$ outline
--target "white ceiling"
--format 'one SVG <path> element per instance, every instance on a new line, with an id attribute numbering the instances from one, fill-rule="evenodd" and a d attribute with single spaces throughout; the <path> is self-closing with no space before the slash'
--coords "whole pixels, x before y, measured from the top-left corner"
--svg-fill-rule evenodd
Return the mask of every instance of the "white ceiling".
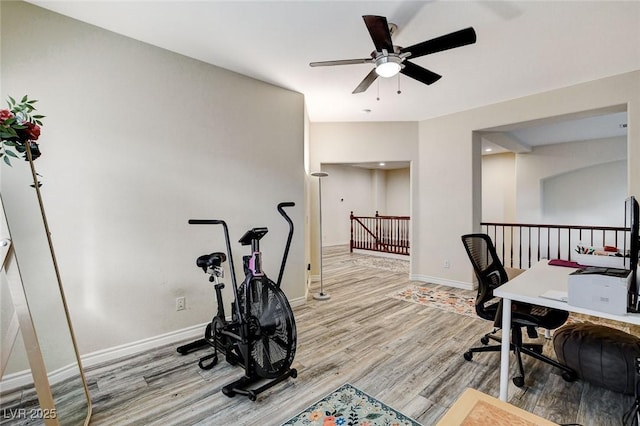
<path id="1" fill-rule="evenodd" d="M 640 1 L 498 1 L 165 1 L 35 1 L 31 3 L 130 37 L 279 86 L 303 93 L 311 121 L 417 121 L 634 70 L 640 69 Z M 398 78 L 380 80 L 379 91 L 376 83 L 364 94 L 350 94 L 373 66 L 368 64 L 315 68 L 308 67 L 309 62 L 367 57 L 374 48 L 362 18 L 366 14 L 380 14 L 399 26 L 393 43 L 406 46 L 471 26 L 476 29 L 476 44 L 418 58 L 414 62 L 444 76 L 437 83 L 427 86 L 402 75 L 399 80 L 402 94 L 396 94 Z"/>
<path id="2" fill-rule="evenodd" d="M 483 155 L 507 152 L 528 152 L 538 146 L 562 143 L 627 136 L 627 111 L 622 112 L 595 112 L 591 115 L 586 117 L 559 118 L 553 117 L 533 125 L 518 124 L 516 128 L 494 132 L 486 132 L 486 136 L 482 140 Z"/>
<path id="3" fill-rule="evenodd" d="M 640 69 L 640 1 L 465 1 L 443 0 L 421 1 L 320 1 L 316 0 L 192 1 L 143 0 L 139 1 L 67 1 L 35 0 L 30 3 L 153 45 L 304 94 L 310 120 L 314 122 L 331 121 L 418 121 L 613 75 Z M 353 95 L 352 91 L 372 68 L 370 64 L 311 68 L 308 62 L 367 57 L 374 48 L 361 16 L 371 14 L 384 16 L 399 27 L 393 36 L 394 44 L 407 46 L 471 26 L 478 33 L 476 44 L 417 58 L 413 62 L 444 76 L 434 84 L 427 86 L 402 75 L 389 79 L 380 78 L 364 93 Z M 503 129 L 483 139 L 483 149 L 492 148 L 491 153 L 529 149 L 538 145 L 625 135 L 626 112 L 546 123 L 514 129 Z M 365 164 L 367 168 L 398 168 L 408 164 Z"/>

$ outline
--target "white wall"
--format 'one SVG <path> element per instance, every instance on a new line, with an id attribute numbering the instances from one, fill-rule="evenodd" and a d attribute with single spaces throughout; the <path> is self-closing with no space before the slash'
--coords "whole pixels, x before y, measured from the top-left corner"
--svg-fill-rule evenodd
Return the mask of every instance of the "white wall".
<path id="1" fill-rule="evenodd" d="M 482 222 L 515 222 L 515 198 L 516 178 L 515 157 L 515 153 L 503 153 L 482 156 Z"/>
<path id="2" fill-rule="evenodd" d="M 627 196 L 627 185 L 626 181 L 627 163 L 624 159 L 586 167 L 543 179 L 542 184 L 542 223 L 581 225 L 612 226 L 624 226 L 624 203 Z"/>
<path id="3" fill-rule="evenodd" d="M 377 210 L 380 215 L 408 215 L 410 200 L 410 169 L 385 170 L 375 169 L 367 169 L 350 165 L 323 164 L 321 169 L 330 175 L 322 180 L 323 238 L 323 246 L 349 244 L 350 236 L 350 222 L 349 218 L 352 211 L 355 216 L 374 216 Z M 317 181 L 311 184 L 317 185 Z"/>
<path id="4" fill-rule="evenodd" d="M 543 199 L 542 188 L 542 182 L 546 179 L 561 174 L 604 163 L 625 160 L 627 156 L 627 140 L 623 137 L 599 139 L 541 146 L 535 148 L 532 152 L 516 156 L 517 181 L 516 188 L 517 197 L 516 202 L 517 220 L 526 223 L 538 223 L 552 218 L 544 218 L 541 203 Z M 577 191 L 567 191 L 566 197 L 569 199 L 578 195 Z M 624 195 L 618 202 L 620 211 L 624 212 Z M 626 195 L 626 176 L 624 176 L 623 189 Z M 595 194 L 586 196 L 592 199 L 596 198 Z M 609 201 L 611 197 L 605 197 Z"/>
<path id="5" fill-rule="evenodd" d="M 376 210 L 381 214 L 385 214 L 386 206 L 386 195 L 387 191 L 386 172 L 380 169 L 372 169 L 371 172 L 371 177 L 373 185 L 373 190 L 372 194 L 373 202 L 373 206 L 372 211 L 363 214 L 365 215 L 374 215 Z M 364 213 L 360 213 L 361 215 Z"/>
<path id="6" fill-rule="evenodd" d="M 320 170 L 321 166 L 327 163 L 349 163 L 390 161 L 410 161 L 417 156 L 418 122 L 362 122 L 344 123 L 311 123 L 309 135 L 310 141 L 310 171 Z M 317 183 L 313 183 L 309 186 L 311 193 L 311 254 L 312 272 L 317 275 L 316 265 L 319 265 L 317 228 L 318 229 Z"/>
<path id="7" fill-rule="evenodd" d="M 418 122 L 342 122 L 340 123 L 311 123 L 310 130 L 310 156 L 311 170 L 317 170 L 323 163 L 346 163 L 392 161 L 411 161 L 417 153 Z"/>
<path id="8" fill-rule="evenodd" d="M 294 201 L 298 205 L 290 211 L 298 232 L 294 237 L 283 288 L 291 300 L 304 297 L 304 110 L 302 95 L 144 44 L 21 2 L 2 2 L 2 98 L 27 94 L 39 100 L 39 109 L 45 116 L 41 139 L 42 156 L 36 163 L 43 180 L 44 199 L 81 353 L 85 354 L 174 331 L 210 320 L 214 307 L 213 289 L 195 263 L 196 256 L 225 248 L 221 227 L 187 225 L 188 218 L 224 218 L 229 224 L 237 270 L 241 271 L 241 255 L 247 251 L 236 242 L 244 231 L 255 226 L 268 226 L 270 232 L 262 241 L 266 270 L 275 280 L 288 228 L 274 208 L 279 201 Z M 188 309 L 176 313 L 175 298 L 185 295 Z M 2 166 L 3 195 L 12 169 Z M 10 211 L 10 220 L 20 221 L 20 211 Z M 224 294 L 230 301 L 230 285 Z M 28 253 L 17 253 L 26 260 Z"/>
<path id="9" fill-rule="evenodd" d="M 482 177 L 480 138 L 474 131 L 526 124 L 553 117 L 597 110 L 613 112 L 627 109 L 629 127 L 626 153 L 629 166 L 627 170 L 628 194 L 637 196 L 640 190 L 640 168 L 630 166 L 640 161 L 640 71 L 636 71 L 462 112 L 415 123 L 312 123 L 310 133 L 310 161 L 316 168 L 323 163 L 329 163 L 390 160 L 386 156 L 402 160 L 413 160 L 411 169 L 412 265 L 412 278 L 457 286 L 470 287 L 473 280 L 473 273 L 460 240 L 460 235 L 478 230 L 482 215 L 481 187 Z M 403 138 L 394 138 L 394 143 L 386 143 L 401 128 L 407 130 Z M 516 190 L 507 186 L 500 189 L 515 197 Z M 504 214 L 515 215 L 511 208 L 504 206 Z M 513 162 L 498 167 L 513 168 Z M 444 260 L 449 260 L 450 268 L 444 268 Z M 412 135 L 418 141 L 416 146 L 411 141 Z"/>
<path id="10" fill-rule="evenodd" d="M 353 211 L 355 215 L 373 215 L 375 211 L 373 197 L 375 188 L 371 170 L 350 166 L 324 164 L 321 169 L 330 175 L 322 179 L 323 237 L 323 245 L 349 244 L 350 234 L 350 212 Z"/>
<path id="11" fill-rule="evenodd" d="M 482 222 L 496 222 L 541 223 L 622 226 L 624 210 L 622 206 L 627 193 L 627 146 L 626 137 L 618 137 L 538 146 L 528 153 L 515 154 L 509 153 L 482 156 Z"/>
<path id="12" fill-rule="evenodd" d="M 628 135 L 627 156 L 630 167 L 627 172 L 629 194 L 637 196 L 640 192 L 640 168 L 631 166 L 640 163 L 640 71 L 629 73 L 598 80 L 424 121 L 419 124 L 419 149 L 417 173 L 412 177 L 413 191 L 412 219 L 413 223 L 412 274 L 415 278 L 457 285 L 471 284 L 473 273 L 459 238 L 464 233 L 479 230 L 482 206 L 479 198 L 481 177 L 480 140 L 473 132 L 510 124 L 522 123 L 556 116 L 606 108 L 619 111 L 625 107 L 628 111 Z M 451 268 L 444 268 L 444 259 L 450 261 Z"/>
<path id="13" fill-rule="evenodd" d="M 392 169 L 386 171 L 386 209 L 381 214 L 393 216 L 410 216 L 410 205 L 411 201 L 410 194 L 411 190 L 410 186 L 411 182 L 410 177 L 410 168 L 404 168 L 402 169 Z"/>

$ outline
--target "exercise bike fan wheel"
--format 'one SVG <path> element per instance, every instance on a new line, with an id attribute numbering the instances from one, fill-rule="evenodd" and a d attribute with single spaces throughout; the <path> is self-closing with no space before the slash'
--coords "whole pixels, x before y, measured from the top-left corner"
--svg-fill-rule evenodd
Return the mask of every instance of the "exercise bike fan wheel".
<path id="1" fill-rule="evenodd" d="M 271 379 L 279 377 L 288 372 L 295 356 L 296 346 L 296 327 L 293 312 L 284 293 L 273 281 L 264 276 L 262 277 L 254 277 L 249 283 L 252 287 L 249 293 L 252 300 L 249 301 L 251 316 L 249 320 L 250 338 L 253 342 L 249 354 L 255 369 L 255 373 L 262 378 Z M 244 283 L 239 290 L 239 297 L 240 309 L 244 311 L 245 299 Z"/>

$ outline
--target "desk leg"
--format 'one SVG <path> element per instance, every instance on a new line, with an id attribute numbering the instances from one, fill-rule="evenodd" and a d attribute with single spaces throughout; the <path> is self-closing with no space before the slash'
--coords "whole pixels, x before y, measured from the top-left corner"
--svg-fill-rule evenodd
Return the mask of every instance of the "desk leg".
<path id="1" fill-rule="evenodd" d="M 501 353 L 500 382 L 500 388 L 499 399 L 503 401 L 507 401 L 508 386 L 509 380 L 509 364 L 510 344 L 511 322 L 511 299 L 503 298 L 502 315 L 502 330 Z"/>

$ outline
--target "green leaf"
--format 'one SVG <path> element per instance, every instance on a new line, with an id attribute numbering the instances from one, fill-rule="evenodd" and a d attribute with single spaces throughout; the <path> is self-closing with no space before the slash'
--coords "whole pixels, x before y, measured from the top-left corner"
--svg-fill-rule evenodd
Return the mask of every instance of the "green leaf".
<path id="1" fill-rule="evenodd" d="M 21 101 L 21 103 L 25 103 L 28 99 L 28 95 L 24 95 Z"/>
<path id="2" fill-rule="evenodd" d="M 380 413 L 368 413 L 365 418 L 368 419 L 375 419 L 380 417 L 384 414 Z"/>
<path id="3" fill-rule="evenodd" d="M 11 96 L 7 97 L 9 98 L 9 102 L 11 105 L 15 105 L 16 103 L 15 98 L 14 100 Z"/>
<path id="4" fill-rule="evenodd" d="M 12 166 L 10 161 L 8 157 L 7 156 L 3 156 L 3 159 L 6 164 L 11 167 Z"/>
<path id="5" fill-rule="evenodd" d="M 31 118 L 37 119 L 41 119 L 47 117 L 43 115 L 33 115 L 33 117 Z"/>
<path id="6" fill-rule="evenodd" d="M 6 150 L 4 151 L 6 155 L 16 158 L 18 158 L 18 157 L 14 152 L 9 150 Z"/>
<path id="7" fill-rule="evenodd" d="M 2 136 L 3 140 L 6 138 L 12 138 L 17 137 L 17 133 L 16 133 L 15 129 L 11 128 L 4 128 L 2 132 Z"/>

